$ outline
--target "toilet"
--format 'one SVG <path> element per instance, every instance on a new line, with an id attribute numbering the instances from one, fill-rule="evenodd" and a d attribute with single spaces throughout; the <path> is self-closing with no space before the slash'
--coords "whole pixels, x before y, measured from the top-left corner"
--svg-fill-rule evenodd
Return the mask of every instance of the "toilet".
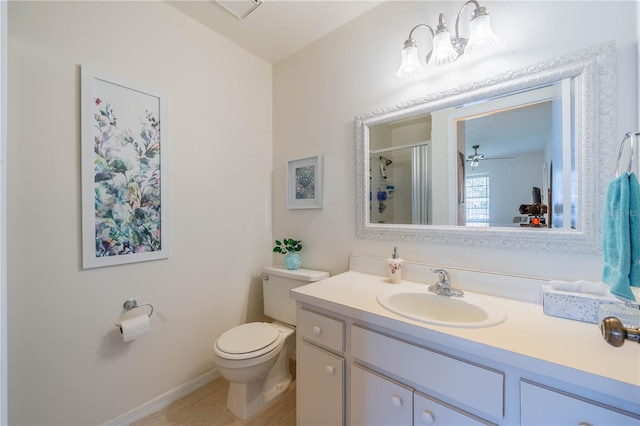
<path id="1" fill-rule="evenodd" d="M 289 360 L 295 349 L 296 302 L 288 296 L 291 289 L 330 277 L 329 273 L 306 269 L 289 270 L 277 267 L 264 267 L 262 271 L 264 308 L 265 315 L 275 320 L 271 323 L 261 322 L 253 322 L 237 326 L 223 333 L 215 342 L 213 346 L 214 358 L 221 375 L 231 382 L 227 399 L 227 408 L 237 417 L 244 420 L 255 414 L 288 389 L 292 379 L 289 369 Z"/>

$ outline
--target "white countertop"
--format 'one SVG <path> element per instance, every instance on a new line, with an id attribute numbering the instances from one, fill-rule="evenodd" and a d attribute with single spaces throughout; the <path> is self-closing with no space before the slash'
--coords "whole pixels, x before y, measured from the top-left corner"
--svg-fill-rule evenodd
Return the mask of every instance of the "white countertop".
<path id="1" fill-rule="evenodd" d="M 598 325 L 543 315 L 542 305 L 488 295 L 475 294 L 505 311 L 507 315 L 506 320 L 498 325 L 481 328 L 459 328 L 433 325 L 409 319 L 393 313 L 379 305 L 376 298 L 378 292 L 398 284 L 391 284 L 386 277 L 353 271 L 349 271 L 319 282 L 296 288 L 291 291 L 291 296 L 298 301 L 417 338 L 521 368 L 571 383 L 630 402 L 632 411 L 640 414 L 640 344 L 628 341 L 621 347 L 615 348 L 604 341 Z M 411 284 L 416 282 L 402 281 Z"/>

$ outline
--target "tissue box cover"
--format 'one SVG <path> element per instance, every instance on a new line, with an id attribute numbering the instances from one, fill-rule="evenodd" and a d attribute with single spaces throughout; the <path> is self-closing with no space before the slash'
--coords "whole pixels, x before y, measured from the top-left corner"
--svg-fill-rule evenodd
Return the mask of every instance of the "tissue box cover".
<path id="1" fill-rule="evenodd" d="M 590 323 L 598 323 L 598 307 L 602 304 L 619 303 L 623 304 L 623 302 L 613 296 L 607 295 L 597 295 L 556 290 L 552 289 L 550 285 L 542 285 L 543 299 L 543 312 L 547 315 L 570 319 Z"/>

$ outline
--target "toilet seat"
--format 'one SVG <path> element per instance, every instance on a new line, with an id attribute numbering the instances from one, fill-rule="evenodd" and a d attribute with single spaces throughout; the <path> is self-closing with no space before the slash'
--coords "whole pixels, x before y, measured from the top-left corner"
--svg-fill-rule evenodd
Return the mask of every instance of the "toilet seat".
<path id="1" fill-rule="evenodd" d="M 283 341 L 282 333 L 276 328 L 267 323 L 257 322 L 253 322 L 234 327 L 226 332 L 217 339 L 214 346 L 215 352 L 219 357 L 230 360 L 240 360 L 249 359 L 261 356 L 270 352 L 280 347 Z"/>

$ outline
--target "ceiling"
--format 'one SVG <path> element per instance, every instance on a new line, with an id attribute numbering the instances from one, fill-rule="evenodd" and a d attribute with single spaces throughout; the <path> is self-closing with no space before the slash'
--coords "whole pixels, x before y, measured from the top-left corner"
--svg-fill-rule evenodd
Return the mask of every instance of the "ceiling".
<path id="1" fill-rule="evenodd" d="M 487 157 L 516 155 L 526 153 L 543 152 L 552 132 L 553 120 L 553 109 L 551 100 L 527 105 L 523 107 L 510 108 L 476 118 L 465 119 L 465 147 L 467 155 L 474 153 L 473 145 L 480 145 L 478 152 L 483 154 Z"/>
<path id="2" fill-rule="evenodd" d="M 240 20 L 213 0 L 165 0 L 168 4 L 218 33 L 238 45 L 269 63 L 275 64 L 383 2 L 385 0 L 266 0 L 245 18 Z"/>

